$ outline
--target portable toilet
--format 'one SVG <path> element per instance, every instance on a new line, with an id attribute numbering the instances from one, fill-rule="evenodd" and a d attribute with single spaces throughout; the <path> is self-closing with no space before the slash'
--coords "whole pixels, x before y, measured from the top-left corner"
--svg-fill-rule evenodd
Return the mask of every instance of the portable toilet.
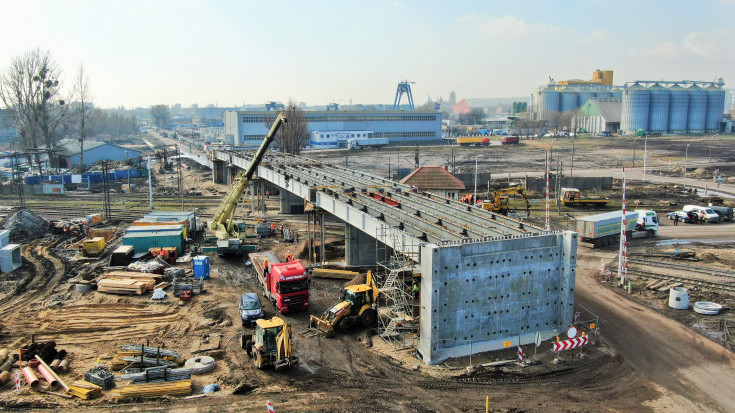
<path id="1" fill-rule="evenodd" d="M 193 260 L 193 269 L 194 277 L 198 278 L 205 279 L 209 278 L 210 274 L 210 265 L 209 256 L 195 256 Z"/>

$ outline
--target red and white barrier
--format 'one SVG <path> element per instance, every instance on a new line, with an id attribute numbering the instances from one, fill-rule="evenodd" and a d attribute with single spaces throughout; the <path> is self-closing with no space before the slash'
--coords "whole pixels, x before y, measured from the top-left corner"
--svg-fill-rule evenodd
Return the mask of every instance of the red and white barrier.
<path id="1" fill-rule="evenodd" d="M 554 342 L 553 345 L 553 352 L 557 352 L 574 349 L 588 344 L 589 340 L 587 336 L 581 336 L 583 337 L 578 337 L 562 341 Z"/>

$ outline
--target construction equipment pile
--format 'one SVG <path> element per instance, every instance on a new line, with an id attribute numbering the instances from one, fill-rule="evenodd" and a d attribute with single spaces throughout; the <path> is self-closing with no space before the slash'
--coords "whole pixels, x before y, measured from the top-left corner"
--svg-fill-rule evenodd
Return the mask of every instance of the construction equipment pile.
<path id="1" fill-rule="evenodd" d="M 102 278 L 97 283 L 97 290 L 104 293 L 123 294 L 135 294 L 140 295 L 149 291 L 153 291 L 156 287 L 157 283 L 161 280 L 161 276 L 149 273 L 122 271 L 115 271 L 102 274 Z"/>
<path id="2" fill-rule="evenodd" d="M 131 271 L 136 272 L 158 274 L 163 274 L 165 267 L 165 265 L 155 260 L 151 261 L 145 262 L 138 262 L 132 263 L 127 266 L 127 271 Z"/>

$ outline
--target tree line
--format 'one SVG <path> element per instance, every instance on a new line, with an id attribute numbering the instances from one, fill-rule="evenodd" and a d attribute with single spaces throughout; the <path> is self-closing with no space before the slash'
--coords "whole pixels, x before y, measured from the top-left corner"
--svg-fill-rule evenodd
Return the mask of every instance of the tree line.
<path id="1" fill-rule="evenodd" d="M 25 153 L 29 165 L 37 164 L 39 172 L 43 174 L 41 154 L 46 153 L 50 167 L 57 167 L 60 154 L 59 142 L 63 137 L 74 136 L 79 141 L 81 148 L 80 165 L 83 165 L 83 151 L 85 138 L 108 135 L 114 137 L 136 133 L 136 125 L 135 118 L 116 114 L 109 114 L 93 107 L 93 97 L 88 76 L 82 64 L 73 78 L 71 88 L 65 89 L 61 69 L 51 56 L 50 52 L 34 49 L 12 59 L 7 67 L 0 75 L 0 100 L 7 110 L 10 125 L 17 131 L 17 139 L 14 143 L 15 149 Z"/>

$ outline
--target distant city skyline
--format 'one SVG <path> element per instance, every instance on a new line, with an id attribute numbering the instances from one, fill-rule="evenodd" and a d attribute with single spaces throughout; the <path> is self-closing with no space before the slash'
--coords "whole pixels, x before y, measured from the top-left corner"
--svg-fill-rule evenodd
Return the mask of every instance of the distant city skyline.
<path id="1" fill-rule="evenodd" d="M 528 96 L 539 86 L 552 79 L 589 79 L 594 69 L 614 69 L 615 85 L 635 80 L 711 80 L 721 75 L 729 88 L 735 80 L 735 50 L 731 46 L 735 33 L 731 20 L 735 12 L 735 0 L 614 1 L 588 0 L 549 2 L 540 0 L 516 2 L 468 1 L 451 3 L 438 1 L 307 2 L 283 1 L 276 3 L 243 1 L 153 1 L 103 2 L 87 0 L 73 1 L 0 1 L 0 27 L 4 41 L 0 43 L 0 70 L 6 71 L 11 59 L 37 47 L 48 51 L 63 70 L 63 81 L 69 89 L 80 62 L 86 67 L 97 107 L 146 107 L 156 104 L 230 107 L 276 100 L 284 103 L 290 99 L 313 106 L 333 103 L 392 104 L 398 82 L 405 79 L 413 81 L 413 98 L 418 106 L 428 98 L 449 100 L 450 91 L 456 92 L 456 99 Z"/>

